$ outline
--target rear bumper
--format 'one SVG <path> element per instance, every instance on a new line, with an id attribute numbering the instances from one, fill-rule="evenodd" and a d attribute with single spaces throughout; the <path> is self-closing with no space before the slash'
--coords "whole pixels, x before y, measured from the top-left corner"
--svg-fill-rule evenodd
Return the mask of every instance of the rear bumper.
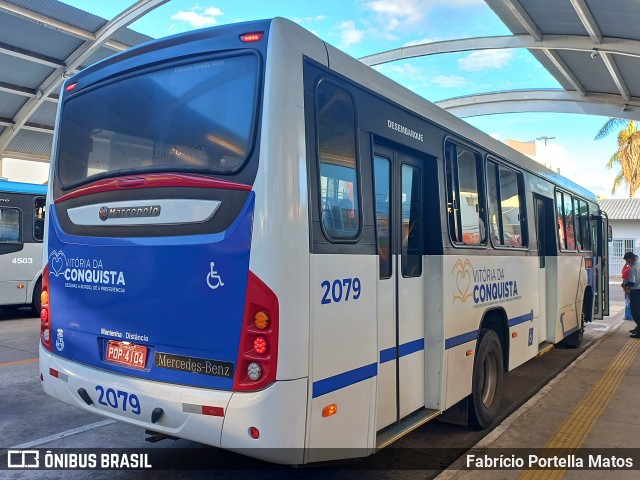
<path id="1" fill-rule="evenodd" d="M 176 385 L 116 375 L 56 356 L 40 346 L 39 362 L 43 388 L 48 395 L 87 411 L 161 433 L 239 452 L 249 456 L 277 463 L 290 464 L 303 464 L 305 433 L 307 391 L 307 378 L 277 382 L 259 392 L 239 393 Z M 151 421 L 152 412 L 160 407 L 164 413 L 156 423 Z M 93 403 L 88 405 L 77 391 L 84 388 Z M 249 433 L 251 426 L 259 429 L 260 437 L 254 440 Z M 214 414 L 203 414 L 202 406 L 209 407 L 203 411 Z"/>

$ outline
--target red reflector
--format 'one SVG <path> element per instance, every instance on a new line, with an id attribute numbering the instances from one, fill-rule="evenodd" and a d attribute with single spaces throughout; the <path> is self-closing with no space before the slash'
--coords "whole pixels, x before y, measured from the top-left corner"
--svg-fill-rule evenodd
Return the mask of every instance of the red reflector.
<path id="1" fill-rule="evenodd" d="M 250 427 L 249 432 L 250 436 L 254 439 L 258 439 L 260 435 L 258 428 L 254 427 Z"/>
<path id="2" fill-rule="evenodd" d="M 77 83 L 73 83 L 71 84 L 70 84 L 65 87 L 65 91 L 69 92 L 70 91 L 74 89 L 77 85 Z"/>
<path id="3" fill-rule="evenodd" d="M 52 376 L 56 378 L 60 377 L 59 376 L 59 372 L 58 371 L 51 368 L 50 368 L 49 372 L 51 376 Z"/>
<path id="4" fill-rule="evenodd" d="M 261 40 L 264 34 L 263 32 L 251 32 L 253 33 L 248 33 L 240 35 L 240 40 L 243 42 L 255 42 Z"/>
<path id="5" fill-rule="evenodd" d="M 203 404 L 202 409 L 202 414 L 205 415 L 215 416 L 222 417 L 224 416 L 224 410 L 222 407 L 204 406 Z"/>

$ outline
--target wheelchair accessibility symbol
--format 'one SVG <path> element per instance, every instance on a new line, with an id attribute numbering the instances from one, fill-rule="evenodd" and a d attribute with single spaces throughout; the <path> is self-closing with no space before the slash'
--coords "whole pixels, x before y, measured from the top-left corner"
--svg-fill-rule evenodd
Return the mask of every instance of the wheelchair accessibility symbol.
<path id="1" fill-rule="evenodd" d="M 210 262 L 210 271 L 207 276 L 206 280 L 209 287 L 214 290 L 220 287 L 225 286 L 220 276 L 216 270 L 214 270 L 214 262 Z"/>

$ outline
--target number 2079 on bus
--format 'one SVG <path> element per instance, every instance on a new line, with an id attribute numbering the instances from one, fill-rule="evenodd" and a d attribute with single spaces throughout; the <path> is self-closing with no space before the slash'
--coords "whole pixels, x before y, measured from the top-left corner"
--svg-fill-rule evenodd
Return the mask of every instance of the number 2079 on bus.
<path id="1" fill-rule="evenodd" d="M 332 282 L 326 280 L 321 283 L 321 286 L 324 290 L 321 304 L 339 303 L 343 301 L 356 300 L 361 296 L 361 280 L 357 277 L 349 278 L 337 279 Z"/>

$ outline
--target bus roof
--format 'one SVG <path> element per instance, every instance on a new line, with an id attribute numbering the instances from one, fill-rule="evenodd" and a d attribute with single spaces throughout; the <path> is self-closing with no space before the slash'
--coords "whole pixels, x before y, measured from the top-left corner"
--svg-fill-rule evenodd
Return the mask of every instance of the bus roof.
<path id="1" fill-rule="evenodd" d="M 47 191 L 47 185 L 15 182 L 0 179 L 0 193 L 18 193 L 40 195 L 46 195 Z"/>

